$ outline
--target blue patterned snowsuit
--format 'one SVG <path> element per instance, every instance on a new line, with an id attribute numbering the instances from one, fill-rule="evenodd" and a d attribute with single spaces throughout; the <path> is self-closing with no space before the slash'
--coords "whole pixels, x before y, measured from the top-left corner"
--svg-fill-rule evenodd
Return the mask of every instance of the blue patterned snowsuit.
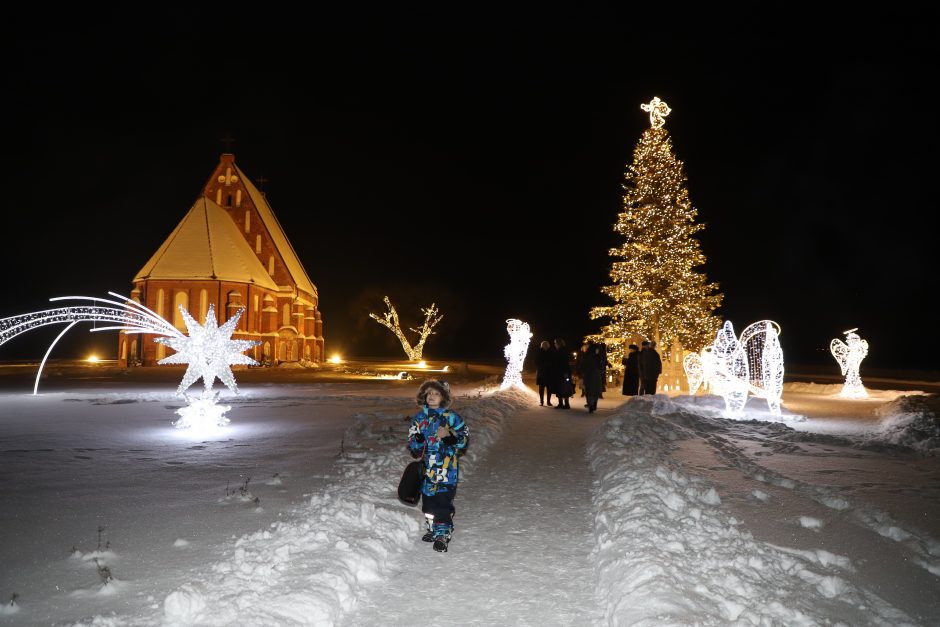
<path id="1" fill-rule="evenodd" d="M 467 426 L 457 413 L 451 410 L 441 408 L 431 409 L 427 405 L 413 417 L 409 433 L 408 447 L 414 458 L 423 454 L 425 474 L 421 489 L 422 495 L 422 511 L 434 516 L 433 533 L 434 537 L 451 534 L 453 527 L 452 519 L 454 512 L 453 502 L 459 477 L 458 458 L 468 444 L 469 436 Z M 453 445 L 447 445 L 440 441 L 448 435 L 455 435 L 458 441 Z M 415 437 L 420 432 L 424 437 L 424 442 L 418 442 Z"/>

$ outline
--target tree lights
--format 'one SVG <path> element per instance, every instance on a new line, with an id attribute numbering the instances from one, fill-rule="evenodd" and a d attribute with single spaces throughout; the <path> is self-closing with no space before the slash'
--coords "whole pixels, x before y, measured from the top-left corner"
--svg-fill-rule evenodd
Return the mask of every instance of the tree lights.
<path id="1" fill-rule="evenodd" d="M 513 387 L 525 388 L 521 376 L 524 361 L 532 335 L 529 324 L 517 319 L 507 319 L 507 330 L 510 336 L 510 342 L 504 349 L 504 355 L 507 360 L 507 366 L 500 389 L 503 390 Z"/>
<path id="2" fill-rule="evenodd" d="M 845 377 L 845 381 L 839 396 L 852 399 L 868 398 L 868 394 L 864 387 L 859 374 L 860 363 L 868 354 L 868 342 L 864 340 L 856 333 L 857 327 L 844 332 L 846 336 L 846 343 L 837 338 L 832 340 L 830 344 L 831 353 L 840 365 L 841 372 Z"/>
<path id="3" fill-rule="evenodd" d="M 400 342 L 408 358 L 413 361 L 421 361 L 424 344 L 429 335 L 433 334 L 433 328 L 444 318 L 443 314 L 438 316 L 438 309 L 434 303 L 428 308 L 421 310 L 425 315 L 424 323 L 421 329 L 413 328 L 409 330 L 419 333 L 419 341 L 413 348 L 401 329 L 397 311 L 387 296 L 383 298 L 389 310 L 382 318 L 371 312 L 369 316 L 393 332 Z"/>
<path id="4" fill-rule="evenodd" d="M 664 101 L 656 98 L 641 107 L 650 113 L 651 128 L 645 130 L 634 152 L 634 158 L 625 175 L 623 208 L 613 229 L 623 237 L 623 243 L 608 252 L 615 259 L 609 274 L 614 284 L 600 288 L 615 304 L 591 308 L 591 319 L 605 318 L 609 321 L 593 339 L 607 343 L 612 363 L 620 363 L 625 338 L 650 338 L 669 350 L 677 341 L 684 347 L 695 350 L 711 343 L 721 322 L 711 313 L 721 304 L 722 298 L 716 283 L 707 283 L 705 275 L 694 270 L 706 262 L 698 241 L 694 235 L 705 227 L 695 222 L 697 212 L 689 200 L 683 163 L 675 157 L 668 132 L 663 128 L 665 116 L 671 111 Z"/>

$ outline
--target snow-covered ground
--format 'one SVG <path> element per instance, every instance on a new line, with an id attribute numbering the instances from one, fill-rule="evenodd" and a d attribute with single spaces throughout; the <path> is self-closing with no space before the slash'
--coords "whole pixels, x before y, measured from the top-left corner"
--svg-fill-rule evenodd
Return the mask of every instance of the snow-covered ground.
<path id="1" fill-rule="evenodd" d="M 840 399 L 838 385 L 787 383 L 782 417 L 769 414 L 763 401 L 751 399 L 741 420 L 722 418 L 722 400 L 709 395 L 626 399 L 612 389 L 592 416 L 575 400 L 570 411 L 539 406 L 533 391 L 498 392 L 492 382 L 450 376 L 457 396 L 454 406 L 470 426 L 471 445 L 463 461 L 453 543 L 444 555 L 420 541 L 421 511 L 398 502 L 394 489 L 408 456 L 404 444 L 418 382 L 356 376 L 347 381 L 303 382 L 296 376 L 266 383 L 239 376 L 240 396 L 223 393 L 231 424 L 203 434 L 174 429 L 175 385 L 85 381 L 71 389 L 67 380 L 36 396 L 12 385 L 0 392 L 0 530 L 0 625 L 396 625 L 434 621 L 458 625 L 772 625 L 928 625 L 940 623 L 940 408 L 936 394 L 877 390 L 864 402 Z"/>

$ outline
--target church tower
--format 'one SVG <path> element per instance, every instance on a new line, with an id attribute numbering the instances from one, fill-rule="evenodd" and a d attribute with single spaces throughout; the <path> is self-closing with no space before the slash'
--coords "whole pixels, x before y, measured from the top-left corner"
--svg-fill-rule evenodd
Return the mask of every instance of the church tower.
<path id="1" fill-rule="evenodd" d="M 271 365 L 287 362 L 324 362 L 323 326 L 316 286 L 312 283 L 266 199 L 234 162 L 234 154 L 226 153 L 204 187 L 201 194 L 174 230 L 133 279 L 131 298 L 159 314 L 183 332 L 187 331 L 179 309 L 181 305 L 198 323 L 203 324 L 210 304 L 214 307 L 220 326 L 240 309 L 244 310 L 232 339 L 258 340 L 262 343 L 247 353 L 260 363 Z M 172 350 L 153 341 L 154 335 L 128 334 L 122 331 L 119 336 L 118 365 L 154 365 Z"/>

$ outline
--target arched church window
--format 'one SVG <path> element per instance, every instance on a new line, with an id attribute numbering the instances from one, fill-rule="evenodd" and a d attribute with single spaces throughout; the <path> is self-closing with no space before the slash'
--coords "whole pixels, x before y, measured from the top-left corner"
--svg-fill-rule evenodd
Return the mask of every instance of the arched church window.
<path id="1" fill-rule="evenodd" d="M 184 309 L 188 310 L 188 293 L 184 291 L 177 291 L 174 295 L 173 318 L 173 323 L 176 328 L 182 331 L 187 331 L 186 326 L 180 307 Z"/>
<path id="2" fill-rule="evenodd" d="M 206 315 L 208 311 L 208 293 L 206 289 L 201 289 L 200 292 L 199 315 L 199 321 L 204 322 Z"/>

